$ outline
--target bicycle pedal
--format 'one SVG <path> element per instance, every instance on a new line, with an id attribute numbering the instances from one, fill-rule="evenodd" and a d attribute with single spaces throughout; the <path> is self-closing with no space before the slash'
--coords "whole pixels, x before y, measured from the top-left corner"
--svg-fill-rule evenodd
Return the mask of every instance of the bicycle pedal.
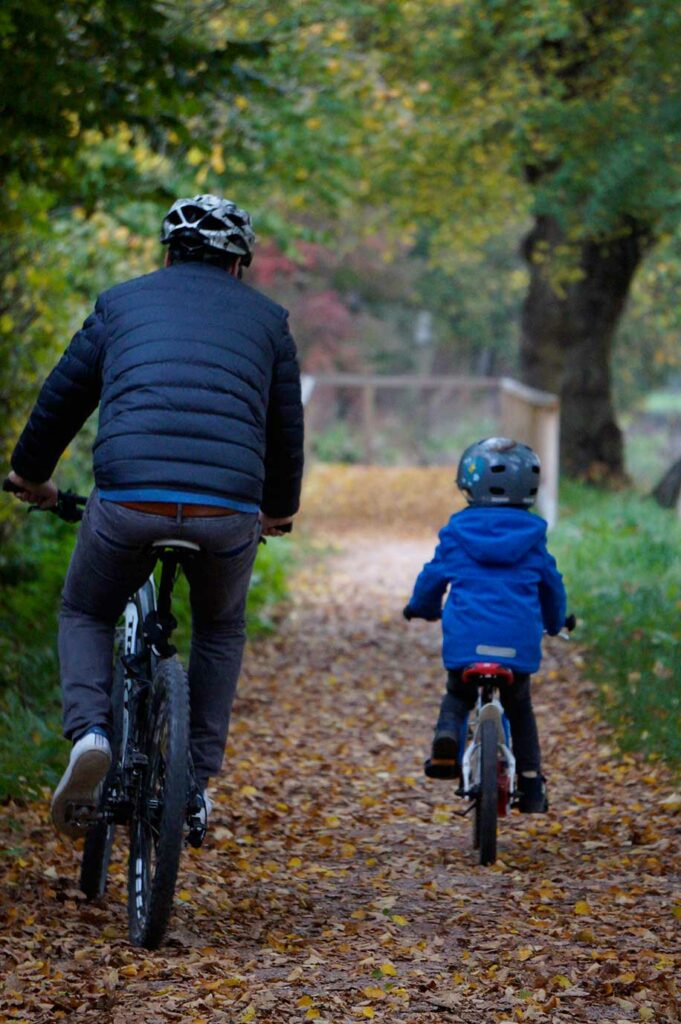
<path id="1" fill-rule="evenodd" d="M 201 847 L 205 838 L 207 831 L 206 824 L 194 824 L 190 822 L 188 828 L 185 838 L 187 844 L 193 848 L 197 849 Z"/>
<path id="2" fill-rule="evenodd" d="M 458 777 L 460 773 L 458 762 L 439 760 L 435 760 L 428 758 L 424 764 L 424 772 L 427 777 L 435 779 L 446 780 L 452 780 Z"/>
<path id="3" fill-rule="evenodd" d="M 205 838 L 207 830 L 207 814 L 206 805 L 203 796 L 197 791 L 190 800 L 187 810 L 185 839 L 188 845 L 194 848 L 200 848 Z"/>

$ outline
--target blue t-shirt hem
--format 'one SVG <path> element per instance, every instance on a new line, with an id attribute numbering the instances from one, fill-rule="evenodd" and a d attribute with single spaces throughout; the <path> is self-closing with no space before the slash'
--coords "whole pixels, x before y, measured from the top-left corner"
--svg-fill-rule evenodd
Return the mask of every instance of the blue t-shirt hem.
<path id="1" fill-rule="evenodd" d="M 257 514 L 260 510 L 258 505 L 219 496 L 190 492 L 185 492 L 161 488 L 124 488 L 122 489 L 107 489 L 98 491 L 99 497 L 103 500 L 116 502 L 131 501 L 174 502 L 186 505 L 196 504 L 234 509 L 241 512 Z"/>

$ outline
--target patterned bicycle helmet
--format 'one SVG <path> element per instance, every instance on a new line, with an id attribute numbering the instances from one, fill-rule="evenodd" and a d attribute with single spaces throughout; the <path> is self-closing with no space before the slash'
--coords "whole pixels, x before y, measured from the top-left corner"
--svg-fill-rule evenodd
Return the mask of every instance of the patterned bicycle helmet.
<path id="1" fill-rule="evenodd" d="M 209 194 L 176 200 L 164 218 L 162 225 L 160 239 L 162 243 L 180 247 L 187 252 L 198 254 L 203 250 L 233 254 L 240 257 L 244 266 L 250 266 L 255 239 L 250 215 L 231 201 Z"/>
<path id="2" fill-rule="evenodd" d="M 464 451 L 459 464 L 456 483 L 464 494 L 469 505 L 480 506 L 494 506 L 505 505 L 530 507 L 535 503 L 540 477 L 540 460 L 532 448 L 509 438 L 494 437 L 481 440 L 471 445 Z"/>

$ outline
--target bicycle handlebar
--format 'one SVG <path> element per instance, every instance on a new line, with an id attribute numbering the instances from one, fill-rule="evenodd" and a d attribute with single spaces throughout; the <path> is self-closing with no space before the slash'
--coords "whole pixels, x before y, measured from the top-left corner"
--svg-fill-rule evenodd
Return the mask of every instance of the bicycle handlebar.
<path id="1" fill-rule="evenodd" d="M 70 491 L 59 491 L 56 504 L 48 508 L 43 509 L 33 505 L 29 507 L 29 512 L 43 511 L 52 513 L 64 521 L 73 523 L 78 522 L 82 519 L 83 514 L 82 507 L 87 503 L 87 497 L 76 494 Z M 7 493 L 22 493 L 25 489 L 7 478 L 2 482 L 2 490 Z"/>

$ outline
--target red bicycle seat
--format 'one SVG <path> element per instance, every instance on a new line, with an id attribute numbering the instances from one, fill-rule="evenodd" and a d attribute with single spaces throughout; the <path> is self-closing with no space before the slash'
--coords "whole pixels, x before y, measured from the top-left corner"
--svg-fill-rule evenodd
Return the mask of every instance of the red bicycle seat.
<path id="1" fill-rule="evenodd" d="M 467 666 L 462 672 L 462 681 L 466 683 L 471 683 L 478 684 L 481 679 L 495 679 L 507 683 L 513 683 L 514 679 L 514 674 L 512 669 L 499 663 L 487 662 L 479 662 Z"/>

